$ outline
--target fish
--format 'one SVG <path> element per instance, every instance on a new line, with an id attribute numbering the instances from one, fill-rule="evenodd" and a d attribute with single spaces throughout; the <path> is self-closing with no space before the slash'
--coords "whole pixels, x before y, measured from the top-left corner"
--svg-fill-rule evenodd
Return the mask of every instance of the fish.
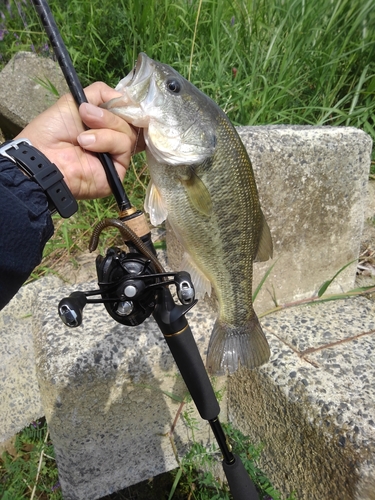
<path id="1" fill-rule="evenodd" d="M 115 87 L 122 95 L 107 102 L 102 106 L 143 131 L 150 179 L 145 198 L 145 210 L 149 213 L 151 225 L 156 226 L 167 220 L 184 249 L 180 270 L 189 271 L 198 297 L 214 292 L 218 305 L 217 316 L 209 341 L 206 363 L 207 371 L 212 374 L 232 373 L 241 368 L 253 369 L 267 362 L 270 356 L 270 348 L 253 307 L 252 295 L 253 261 L 266 261 L 272 257 L 272 240 L 270 230 L 262 211 L 251 162 L 239 135 L 222 109 L 212 100 L 170 66 L 152 59 L 141 52 L 132 71 Z"/>

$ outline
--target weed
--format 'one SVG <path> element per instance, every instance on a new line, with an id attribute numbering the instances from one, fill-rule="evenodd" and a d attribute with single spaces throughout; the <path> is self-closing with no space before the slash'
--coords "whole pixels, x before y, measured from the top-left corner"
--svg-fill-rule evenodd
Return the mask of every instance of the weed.
<path id="1" fill-rule="evenodd" d="M 174 472 L 175 478 L 168 499 L 181 498 L 190 498 L 196 500 L 231 500 L 230 492 L 220 467 L 221 455 L 217 445 L 213 444 L 207 448 L 197 441 L 192 440 L 189 450 L 180 462 L 180 468 Z M 238 430 L 234 428 L 232 424 L 226 423 L 223 427 L 230 442 L 234 453 L 238 455 L 257 488 L 261 499 L 281 500 L 282 496 L 272 485 L 268 479 L 256 464 L 262 452 L 262 447 L 253 445 L 248 437 Z M 293 492 L 286 500 L 295 500 Z"/>
<path id="2" fill-rule="evenodd" d="M 14 447 L 10 452 L 4 453 L 0 462 L 0 497 L 4 500 L 38 499 L 61 500 L 61 493 L 58 481 L 58 474 L 55 462 L 53 446 L 49 439 L 47 427 L 45 420 L 41 419 L 32 423 L 30 426 L 17 435 Z"/>
<path id="3" fill-rule="evenodd" d="M 272 297 L 275 307 L 258 315 L 261 318 L 281 310 L 298 306 L 347 299 L 351 297 L 364 296 L 371 296 L 375 290 L 375 286 L 373 285 L 359 287 L 345 292 L 333 294 L 326 294 L 327 289 L 338 276 L 348 267 L 356 262 L 355 260 L 349 262 L 340 268 L 331 279 L 325 281 L 320 287 L 317 293 L 310 297 L 287 303 L 279 304 L 276 298 L 275 290 L 273 289 Z M 255 299 L 277 261 L 276 261 L 265 273 L 253 296 L 253 301 Z M 366 262 L 366 256 L 362 255 L 362 262 Z M 372 262 L 372 252 L 367 258 Z"/>

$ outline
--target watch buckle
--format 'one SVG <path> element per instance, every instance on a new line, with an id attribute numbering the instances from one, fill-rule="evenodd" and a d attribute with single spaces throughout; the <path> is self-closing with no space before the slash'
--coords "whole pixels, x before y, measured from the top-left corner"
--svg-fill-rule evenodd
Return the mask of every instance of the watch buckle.
<path id="1" fill-rule="evenodd" d="M 31 146 L 31 142 L 27 139 L 20 138 L 12 141 L 10 143 L 3 145 L 5 146 L 0 146 L 0 155 L 1 155 L 9 159 L 14 163 L 17 161 L 6 152 L 7 151 L 12 148 L 19 149 L 18 145 L 22 143 L 26 143 Z"/>

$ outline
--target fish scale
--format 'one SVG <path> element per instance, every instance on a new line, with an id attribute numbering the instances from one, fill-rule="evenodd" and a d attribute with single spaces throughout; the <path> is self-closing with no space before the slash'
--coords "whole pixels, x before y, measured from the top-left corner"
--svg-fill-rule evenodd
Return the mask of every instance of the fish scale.
<path id="1" fill-rule="evenodd" d="M 135 69 L 115 88 L 124 95 L 106 103 L 105 107 L 143 130 L 146 144 L 147 161 L 152 183 L 149 188 L 146 203 L 150 210 L 152 223 L 158 224 L 166 217 L 185 251 L 183 262 L 184 269 L 197 277 L 197 291 L 203 293 L 207 288 L 200 289 L 200 283 L 210 283 L 218 300 L 218 316 L 211 334 L 207 357 L 207 368 L 212 373 L 234 372 L 240 367 L 255 368 L 269 359 L 269 347 L 253 308 L 252 299 L 252 271 L 254 259 L 267 260 L 272 254 L 272 242 L 268 226 L 262 213 L 250 159 L 235 129 L 219 106 L 169 66 L 152 60 L 144 54 L 140 54 Z"/>

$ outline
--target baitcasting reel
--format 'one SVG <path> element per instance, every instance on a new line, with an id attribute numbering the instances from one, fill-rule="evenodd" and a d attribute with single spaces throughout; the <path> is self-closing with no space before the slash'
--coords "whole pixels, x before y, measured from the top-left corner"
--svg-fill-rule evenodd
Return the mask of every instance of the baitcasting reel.
<path id="1" fill-rule="evenodd" d="M 161 287 L 175 285 L 177 296 L 182 305 L 191 307 L 196 304 L 194 288 L 189 273 L 185 272 L 167 273 L 157 273 L 153 262 L 147 257 L 139 253 L 128 253 L 118 247 L 112 247 L 107 250 L 105 257 L 98 255 L 96 262 L 99 290 L 74 292 L 68 297 L 61 300 L 58 306 L 59 316 L 68 327 L 76 327 L 82 324 L 82 311 L 84 306 L 89 303 L 103 303 L 111 317 L 120 323 L 129 326 L 136 326 L 141 324 L 153 313 L 156 303 L 156 296 Z M 101 298 L 91 299 L 91 297 L 100 294 Z"/>

